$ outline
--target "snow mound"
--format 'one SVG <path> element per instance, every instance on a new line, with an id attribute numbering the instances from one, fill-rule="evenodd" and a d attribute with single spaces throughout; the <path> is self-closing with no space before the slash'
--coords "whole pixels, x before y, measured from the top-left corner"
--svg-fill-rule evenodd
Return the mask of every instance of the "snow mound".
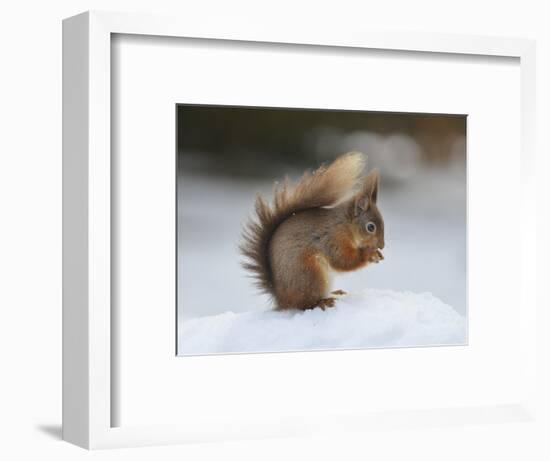
<path id="1" fill-rule="evenodd" d="M 387 290 L 368 289 L 361 292 L 350 294 L 340 298 L 334 307 L 324 311 L 319 308 L 306 311 L 276 311 L 270 310 L 239 313 L 228 312 L 218 315 L 196 318 L 181 322 L 179 326 L 179 355 L 318 350 L 419 346 L 452 345 L 466 344 L 467 320 L 451 307 L 429 293 L 398 292 Z"/>

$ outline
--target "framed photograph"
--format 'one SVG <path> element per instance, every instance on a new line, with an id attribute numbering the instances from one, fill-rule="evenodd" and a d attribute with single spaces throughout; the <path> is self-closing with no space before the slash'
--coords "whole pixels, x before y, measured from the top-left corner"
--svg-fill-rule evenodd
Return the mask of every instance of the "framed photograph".
<path id="1" fill-rule="evenodd" d="M 533 419 L 536 346 L 534 152 L 534 43 L 530 40 L 369 31 L 262 28 L 243 22 L 218 30 L 182 19 L 91 11 L 63 21 L 63 437 L 87 449 L 364 430 L 383 424 L 390 427 L 513 421 Z"/>

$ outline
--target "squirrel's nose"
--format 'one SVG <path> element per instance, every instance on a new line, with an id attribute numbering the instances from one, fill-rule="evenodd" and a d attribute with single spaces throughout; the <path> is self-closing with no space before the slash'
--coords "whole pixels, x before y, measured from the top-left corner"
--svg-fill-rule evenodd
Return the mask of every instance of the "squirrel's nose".
<path id="1" fill-rule="evenodd" d="M 382 240 L 379 240 L 379 244 L 378 245 L 379 249 L 384 249 L 385 244 L 384 239 L 380 239 Z"/>

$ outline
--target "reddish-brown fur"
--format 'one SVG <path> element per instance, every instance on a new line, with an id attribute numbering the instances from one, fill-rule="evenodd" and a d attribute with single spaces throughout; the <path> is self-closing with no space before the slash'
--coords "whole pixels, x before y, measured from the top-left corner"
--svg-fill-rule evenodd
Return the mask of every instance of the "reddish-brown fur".
<path id="1" fill-rule="evenodd" d="M 328 167 L 321 167 L 313 173 L 306 173 L 294 187 L 287 181 L 275 188 L 274 204 L 270 206 L 259 196 L 256 202 L 257 220 L 249 222 L 244 233 L 245 243 L 240 247 L 248 261 L 243 265 L 255 275 L 261 288 L 273 296 L 279 309 L 308 309 L 318 306 L 324 308 L 335 304 L 330 292 L 330 271 L 352 271 L 383 259 L 379 249 L 384 247 L 384 231 L 383 220 L 376 205 L 378 190 L 378 172 L 373 170 L 366 178 L 361 177 L 364 161 L 362 154 L 351 153 L 340 157 Z M 367 231 L 369 224 L 375 224 L 375 231 Z"/>
<path id="2" fill-rule="evenodd" d="M 322 254 L 314 249 L 307 249 L 300 255 L 302 273 L 301 278 L 302 282 L 307 282 L 309 288 L 306 292 L 302 292 L 299 287 L 295 287 L 290 284 L 279 286 L 276 292 L 278 301 L 280 306 L 292 306 L 302 309 L 315 308 L 320 300 L 317 293 L 328 293 L 329 287 L 329 281 L 327 275 L 327 263 Z"/>
<path id="3" fill-rule="evenodd" d="M 365 265 L 368 261 L 366 258 L 366 253 L 363 248 L 358 248 L 354 243 L 353 231 L 347 226 L 336 231 L 332 238 L 331 246 L 334 248 L 330 262 L 332 268 L 338 271 L 348 271 L 355 270 Z"/>

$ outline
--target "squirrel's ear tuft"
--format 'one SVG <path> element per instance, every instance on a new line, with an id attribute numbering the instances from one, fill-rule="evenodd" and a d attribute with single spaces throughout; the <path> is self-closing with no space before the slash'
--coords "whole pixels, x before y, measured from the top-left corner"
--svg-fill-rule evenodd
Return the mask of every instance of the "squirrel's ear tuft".
<path id="1" fill-rule="evenodd" d="M 368 210 L 370 202 L 369 198 L 366 194 L 362 193 L 360 193 L 354 198 L 353 205 L 353 211 L 355 216 L 358 216 L 361 212 L 365 212 Z"/>
<path id="2" fill-rule="evenodd" d="M 363 212 L 367 212 L 371 203 L 376 204 L 377 200 L 380 173 L 378 169 L 373 169 L 364 179 L 362 188 L 353 200 L 353 211 L 356 216 Z"/>
<path id="3" fill-rule="evenodd" d="M 376 204 L 377 200 L 379 184 L 380 174 L 378 169 L 372 169 L 366 177 L 365 182 L 364 191 L 368 197 L 372 200 L 372 202 Z"/>

